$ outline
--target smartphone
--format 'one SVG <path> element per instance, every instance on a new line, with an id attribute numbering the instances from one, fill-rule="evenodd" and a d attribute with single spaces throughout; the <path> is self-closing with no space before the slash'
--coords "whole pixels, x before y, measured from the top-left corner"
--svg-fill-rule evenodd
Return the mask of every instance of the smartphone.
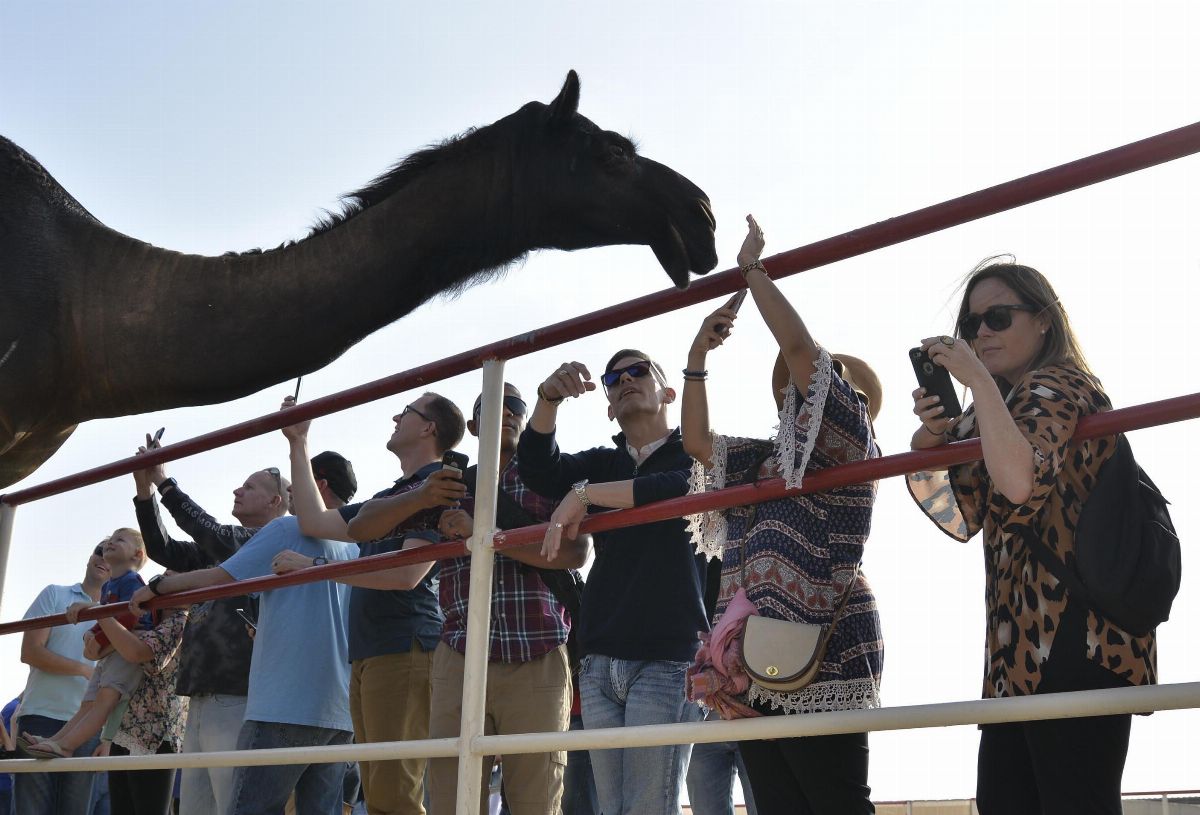
<path id="1" fill-rule="evenodd" d="M 748 289 L 742 289 L 735 293 L 725 307 L 730 308 L 736 313 L 739 311 L 748 293 Z M 715 326 L 716 333 L 725 334 L 728 330 L 729 326 L 723 324 L 719 324 Z"/>
<path id="2" fill-rule="evenodd" d="M 918 383 L 925 391 L 926 396 L 937 395 L 940 399 L 940 403 L 944 408 L 943 418 L 951 419 L 961 415 L 962 409 L 948 370 L 932 361 L 926 351 L 919 347 L 910 349 L 909 354 Z"/>
<path id="3" fill-rule="evenodd" d="M 241 608 L 237 608 L 236 612 L 241 619 L 252 629 L 256 631 L 257 629 L 256 622 Z"/>
<path id="4" fill-rule="evenodd" d="M 160 442 L 165 430 L 165 426 L 156 431 L 152 438 L 150 443 L 147 449 L 156 449 L 161 446 Z"/>
<path id="5" fill-rule="evenodd" d="M 460 479 L 463 473 L 468 467 L 469 458 L 466 454 L 452 450 L 444 452 L 442 459 L 442 469 L 451 469 L 456 470 Z"/>
<path id="6" fill-rule="evenodd" d="M 294 402 L 298 402 L 298 398 L 302 379 L 302 377 L 298 377 L 296 383 L 293 399 Z"/>

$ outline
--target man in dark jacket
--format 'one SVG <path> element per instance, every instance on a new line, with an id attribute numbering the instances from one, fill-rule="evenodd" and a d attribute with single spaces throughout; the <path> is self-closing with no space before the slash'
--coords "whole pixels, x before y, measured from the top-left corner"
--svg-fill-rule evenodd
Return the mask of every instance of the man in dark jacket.
<path id="1" fill-rule="evenodd" d="M 596 555 L 584 592 L 577 636 L 583 662 L 579 673 L 584 725 L 587 729 L 698 721 L 700 710 L 685 698 L 685 673 L 698 647 L 697 633 L 708 628 L 703 602 L 705 563 L 694 551 L 683 519 L 675 519 L 597 533 L 594 537 Z M 546 556 L 555 557 L 563 534 L 573 538 L 580 522 L 592 508 L 626 508 L 685 495 L 692 462 L 682 448 L 680 433 L 668 423 L 668 407 L 676 397 L 660 367 L 643 352 L 624 348 L 611 358 L 601 379 L 608 401 L 608 417 L 620 426 L 615 448 L 595 448 L 572 455 L 563 453 L 554 440 L 558 409 L 566 397 L 579 397 L 597 388 L 584 364 L 565 363 L 539 386 L 537 404 L 517 447 L 520 477 L 533 491 L 560 501 L 552 517 L 544 545 Z M 676 815 L 690 751 L 687 745 L 599 750 L 591 753 L 601 812 Z"/>

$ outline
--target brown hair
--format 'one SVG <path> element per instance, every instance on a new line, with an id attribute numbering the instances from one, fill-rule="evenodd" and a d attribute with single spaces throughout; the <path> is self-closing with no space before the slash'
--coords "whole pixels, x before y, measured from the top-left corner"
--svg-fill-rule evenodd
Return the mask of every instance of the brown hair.
<path id="1" fill-rule="evenodd" d="M 970 274 L 964 285 L 962 298 L 955 323 L 955 336 L 961 336 L 960 325 L 969 312 L 969 299 L 974 288 L 984 280 L 995 279 L 1009 287 L 1023 304 L 1030 305 L 1038 309 L 1035 315 L 1047 319 L 1047 328 L 1041 349 L 1026 370 L 1034 370 L 1054 364 L 1070 365 L 1094 377 L 1071 325 L 1066 311 L 1049 281 L 1037 269 L 1015 263 L 1012 255 L 999 255 L 984 259 Z M 1011 387 L 1017 383 L 1004 383 Z M 1005 262 L 999 258 L 1011 258 Z"/>
<path id="2" fill-rule="evenodd" d="M 436 447 L 439 453 L 452 449 L 462 440 L 467 425 L 460 409 L 451 401 L 445 397 L 432 392 L 428 392 L 423 395 L 431 398 L 425 408 L 435 425 L 437 442 Z"/>

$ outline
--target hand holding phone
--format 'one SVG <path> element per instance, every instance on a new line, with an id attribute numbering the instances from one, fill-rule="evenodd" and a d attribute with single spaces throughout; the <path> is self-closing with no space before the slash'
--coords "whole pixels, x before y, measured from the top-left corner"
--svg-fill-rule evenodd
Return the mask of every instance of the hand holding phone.
<path id="1" fill-rule="evenodd" d="M 951 419 L 962 414 L 962 409 L 949 372 L 946 368 L 932 361 L 927 352 L 919 347 L 910 349 L 909 354 L 919 386 L 923 388 L 926 396 L 939 396 L 939 404 L 945 409 L 940 418 Z"/>
<path id="2" fill-rule="evenodd" d="M 452 450 L 444 452 L 442 459 L 442 470 L 456 470 L 456 477 L 461 480 L 462 474 L 468 467 L 469 458 L 466 454 Z"/>
<path id="3" fill-rule="evenodd" d="M 165 427 L 161 427 L 152 437 L 148 435 L 148 438 L 146 450 L 152 450 L 161 447 L 161 439 L 165 431 Z"/>
<path id="4" fill-rule="evenodd" d="M 256 631 L 257 629 L 255 620 L 247 614 L 245 610 L 241 608 L 237 608 L 235 611 L 240 618 L 244 621 L 247 626 Z"/>
<path id="5" fill-rule="evenodd" d="M 749 289 L 741 289 L 733 295 L 724 307 L 732 310 L 735 314 L 738 313 L 748 293 Z M 727 333 L 730 326 L 723 323 L 715 326 L 716 333 L 723 335 Z"/>

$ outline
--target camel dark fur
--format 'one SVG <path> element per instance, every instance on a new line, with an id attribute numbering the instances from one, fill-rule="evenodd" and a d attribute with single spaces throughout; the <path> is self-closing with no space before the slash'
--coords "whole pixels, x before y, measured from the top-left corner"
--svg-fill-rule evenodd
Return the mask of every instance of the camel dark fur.
<path id="1" fill-rule="evenodd" d="M 687 287 L 689 272 L 706 273 L 715 266 L 714 222 L 705 193 L 674 170 L 638 155 L 629 140 L 578 115 L 579 79 L 573 70 L 553 103 L 529 102 L 510 116 L 408 157 L 344 201 L 341 211 L 326 218 L 304 239 L 275 249 L 210 257 L 177 253 L 130 238 L 103 225 L 63 189 L 31 155 L 0 136 L 0 488 L 36 471 L 82 421 L 231 400 L 323 367 L 370 333 L 396 320 L 439 293 L 459 290 L 539 248 L 574 249 L 617 244 L 648 244 L 676 287 Z M 258 353 L 262 348 L 287 348 L 287 354 Z"/>

